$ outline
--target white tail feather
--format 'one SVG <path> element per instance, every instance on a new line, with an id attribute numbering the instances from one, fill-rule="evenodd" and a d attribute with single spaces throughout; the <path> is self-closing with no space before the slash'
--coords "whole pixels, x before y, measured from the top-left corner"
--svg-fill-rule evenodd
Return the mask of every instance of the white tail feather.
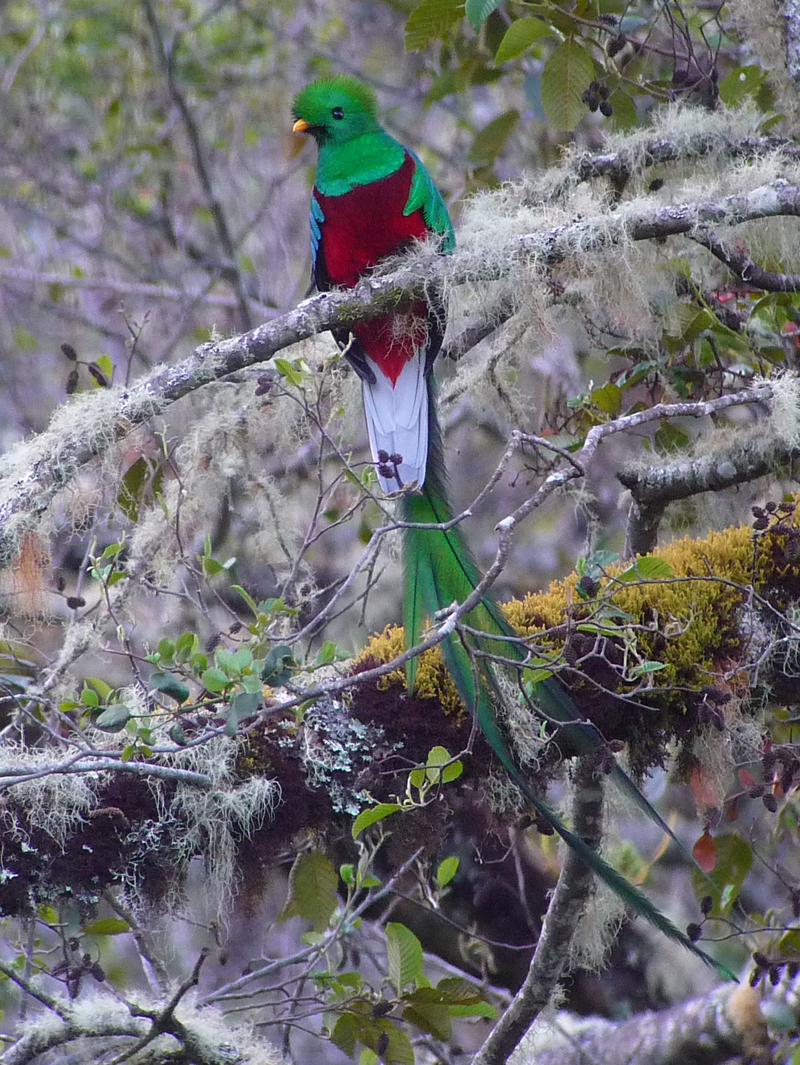
<path id="1" fill-rule="evenodd" d="M 387 478 L 378 473 L 381 486 L 386 493 L 396 491 L 403 486 L 416 481 L 420 487 L 424 484 L 428 447 L 428 390 L 425 375 L 425 358 L 423 352 L 418 352 L 403 368 L 394 386 L 370 357 L 366 360 L 375 375 L 375 384 L 363 381 L 363 398 L 368 432 L 373 458 L 377 464 L 379 451 L 402 455 L 402 461 L 396 466 L 398 477 Z"/>

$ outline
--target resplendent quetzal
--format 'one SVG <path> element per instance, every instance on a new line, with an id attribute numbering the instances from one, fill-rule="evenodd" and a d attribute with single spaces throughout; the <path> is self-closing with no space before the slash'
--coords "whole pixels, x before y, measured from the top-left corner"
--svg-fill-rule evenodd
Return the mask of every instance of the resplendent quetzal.
<path id="1" fill-rule="evenodd" d="M 311 134 L 318 146 L 318 165 L 310 212 L 314 280 L 319 291 L 352 286 L 381 261 L 407 249 L 416 241 L 437 237 L 443 253 L 451 252 L 456 245 L 452 225 L 441 195 L 419 158 L 379 127 L 373 91 L 352 77 L 339 76 L 311 83 L 294 99 L 294 131 Z M 416 524 L 441 524 L 451 520 L 432 369 L 443 340 L 445 323 L 442 305 L 434 295 L 388 315 L 333 329 L 333 335 L 361 381 L 369 439 L 381 486 L 387 492 L 398 492 L 401 520 Z M 449 635 L 441 645 L 446 664 L 466 705 L 475 713 L 482 732 L 502 764 L 537 812 L 632 909 L 721 971 L 732 976 L 686 937 L 636 888 L 569 829 L 530 788 L 493 703 L 497 688 L 488 658 L 471 656 L 470 649 L 522 662 L 528 653 L 494 600 L 487 596 L 462 620 L 478 637 L 462 629 Z M 443 608 L 467 599 L 480 577 L 459 526 L 446 530 L 405 528 L 403 615 L 406 647 L 418 644 L 424 623 Z M 554 677 L 537 684 L 532 698 L 540 715 L 558 727 L 558 744 L 569 754 L 592 750 L 603 742 L 598 732 L 579 713 L 562 684 Z M 671 837 L 672 832 L 625 773 L 616 765 L 611 774 L 624 790 Z M 416 658 L 407 665 L 407 690 L 414 689 Z"/>

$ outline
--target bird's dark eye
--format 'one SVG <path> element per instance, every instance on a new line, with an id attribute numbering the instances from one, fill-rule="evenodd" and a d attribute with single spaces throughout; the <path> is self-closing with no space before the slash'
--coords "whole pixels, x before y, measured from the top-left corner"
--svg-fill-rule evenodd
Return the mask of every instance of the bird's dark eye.
<path id="1" fill-rule="evenodd" d="M 343 108 L 339 107 L 332 108 L 332 117 L 336 120 L 340 120 L 344 118 L 344 112 Z"/>

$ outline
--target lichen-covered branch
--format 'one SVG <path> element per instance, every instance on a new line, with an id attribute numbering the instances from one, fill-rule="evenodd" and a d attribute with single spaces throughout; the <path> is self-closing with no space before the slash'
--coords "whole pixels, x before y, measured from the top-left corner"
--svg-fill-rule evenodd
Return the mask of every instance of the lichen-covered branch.
<path id="1" fill-rule="evenodd" d="M 659 525 L 667 506 L 673 502 L 706 492 L 715 491 L 756 480 L 791 460 L 796 452 L 776 437 L 769 451 L 750 438 L 731 442 L 708 455 L 681 458 L 671 462 L 665 461 L 643 468 L 629 468 L 618 471 L 618 479 L 631 492 L 632 504 L 629 514 L 626 546 L 629 554 L 648 554 L 657 543 Z"/>
<path id="2" fill-rule="evenodd" d="M 513 1065 L 586 1065 L 674 1065 L 701 1060 L 707 1065 L 718 1065 L 735 1057 L 754 1062 L 767 1062 L 769 1042 L 766 1023 L 761 1012 L 761 994 L 751 987 L 736 987 L 726 984 L 701 997 L 660 1012 L 646 1012 L 620 1024 L 593 1018 L 569 1032 L 552 1047 L 539 1051 L 522 1049 L 512 1058 Z"/>
<path id="3" fill-rule="evenodd" d="M 783 25 L 783 29 L 785 49 L 785 64 L 788 75 L 796 93 L 800 98 L 800 3 L 796 0 L 775 0 L 775 9 Z"/>
<path id="4" fill-rule="evenodd" d="M 199 347 L 193 356 L 171 367 L 161 368 L 129 388 L 80 399 L 91 406 L 83 410 L 71 403 L 57 413 L 48 430 L 6 455 L 0 467 L 0 564 L 7 564 L 16 551 L 21 536 L 49 506 L 56 492 L 70 482 L 79 468 L 106 451 L 131 430 L 186 395 L 229 374 L 268 359 L 282 349 L 336 326 L 378 315 L 446 280 L 452 285 L 492 280 L 525 262 L 538 264 L 544 269 L 578 253 L 584 256 L 626 240 L 640 241 L 693 232 L 697 226 L 732 225 L 752 219 L 800 215 L 800 188 L 779 180 L 744 193 L 718 199 L 648 209 L 620 209 L 601 218 L 583 219 L 511 240 L 503 256 L 480 264 L 471 257 L 418 256 L 389 274 L 363 280 L 351 291 L 320 294 L 305 301 L 293 310 L 241 336 Z"/>
<path id="5" fill-rule="evenodd" d="M 579 920 L 593 889 L 593 874 L 573 850 L 568 850 L 556 888 L 543 923 L 540 937 L 526 977 L 521 988 L 474 1059 L 473 1065 L 504 1065 L 536 1018 L 549 1001 L 556 986 L 568 967 L 571 943 Z M 572 809 L 573 831 L 596 850 L 602 842 L 602 787 L 593 758 L 581 758 L 576 765 Z"/>

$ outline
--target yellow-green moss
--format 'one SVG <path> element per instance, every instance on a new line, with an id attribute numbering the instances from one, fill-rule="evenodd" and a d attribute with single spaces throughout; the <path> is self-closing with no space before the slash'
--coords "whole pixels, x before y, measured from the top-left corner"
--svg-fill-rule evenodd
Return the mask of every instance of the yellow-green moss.
<path id="1" fill-rule="evenodd" d="M 783 604 L 800 593 L 800 564 L 787 560 L 783 550 L 788 534 L 764 531 L 754 549 L 753 529 L 747 525 L 710 533 L 705 539 L 684 538 L 654 551 L 653 556 L 666 560 L 675 577 L 722 578 L 664 583 L 634 583 L 615 586 L 613 580 L 602 579 L 599 597 L 607 598 L 649 630 L 636 632 L 639 656 L 664 662 L 666 669 L 652 675 L 656 685 L 697 689 L 712 682 L 712 675 L 735 668 L 742 649 L 740 609 L 747 597 L 749 585 L 771 600 Z M 553 582 L 547 590 L 503 605 L 510 622 L 525 636 L 564 626 L 568 621 L 588 617 L 596 607 L 596 602 L 583 602 L 577 591 L 578 576 L 574 573 L 563 580 Z M 421 656 L 418 671 L 418 694 L 435 697 L 449 709 L 460 707 L 460 701 L 437 648 Z M 403 629 L 390 625 L 380 634 L 373 637 L 357 660 L 389 661 L 403 651 Z M 404 674 L 399 670 L 385 678 L 387 683 L 404 683 Z M 627 562 L 608 568 L 609 578 L 630 567 Z M 549 640 L 551 646 L 559 647 L 564 638 Z M 794 516 L 784 519 L 786 525 L 797 525 Z"/>

